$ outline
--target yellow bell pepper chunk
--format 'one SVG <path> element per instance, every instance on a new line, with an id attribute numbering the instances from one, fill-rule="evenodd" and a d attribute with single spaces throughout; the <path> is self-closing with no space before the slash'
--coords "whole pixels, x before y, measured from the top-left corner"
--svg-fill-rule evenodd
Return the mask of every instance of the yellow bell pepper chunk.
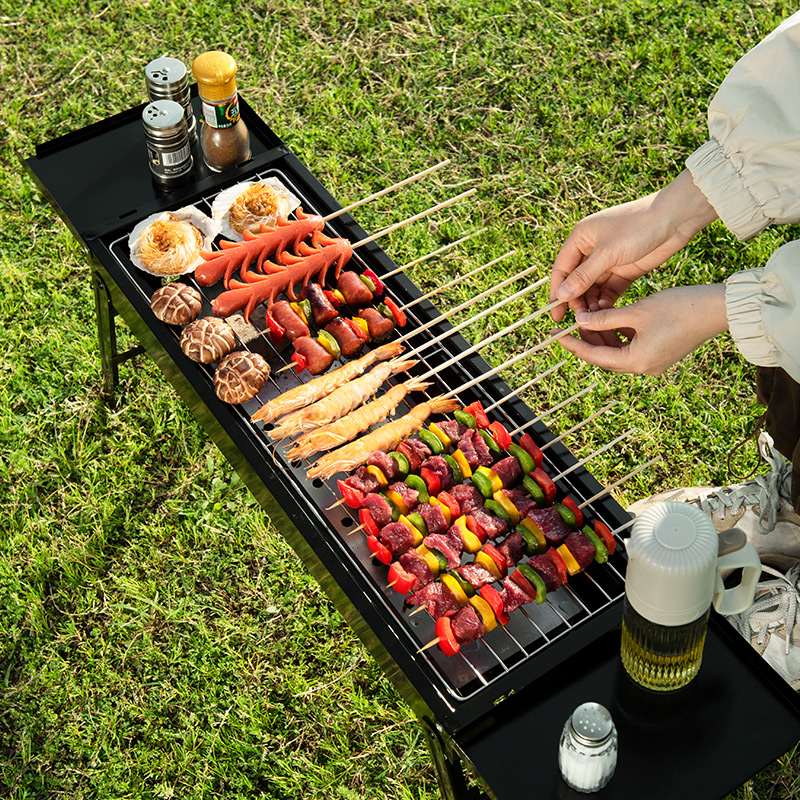
<path id="1" fill-rule="evenodd" d="M 465 479 L 472 475 L 472 471 L 462 451 L 458 449 L 453 452 L 452 456 L 457 463 L 462 473 L 462 477 Z"/>
<path id="2" fill-rule="evenodd" d="M 369 334 L 368 323 L 363 318 L 359 317 L 352 317 L 351 320 L 353 322 L 361 329 L 363 333 L 365 338 L 369 338 Z M 344 300 L 341 301 L 344 302 Z"/>
<path id="3" fill-rule="evenodd" d="M 496 580 L 500 580 L 502 577 L 498 566 L 490 556 L 483 552 L 478 552 L 475 558 L 475 563 L 476 563 L 484 567 Z"/>
<path id="4" fill-rule="evenodd" d="M 461 515 L 453 524 L 457 526 L 463 543 L 463 549 L 469 553 L 476 553 L 480 551 L 482 546 L 480 539 L 467 527 L 466 515 Z"/>
<path id="5" fill-rule="evenodd" d="M 377 466 L 371 465 L 367 467 L 367 473 L 373 476 L 378 482 L 381 488 L 386 488 L 389 484 L 388 480 L 383 472 Z"/>
<path id="6" fill-rule="evenodd" d="M 451 524 L 451 513 L 450 509 L 446 504 L 439 501 L 437 497 L 431 496 L 429 499 L 429 504 L 432 506 L 438 506 L 442 512 L 445 518 L 448 528 Z"/>
<path id="7" fill-rule="evenodd" d="M 488 633 L 496 627 L 497 623 L 494 613 L 489 605 L 483 598 L 478 595 L 474 595 L 473 597 L 469 598 L 469 602 L 475 609 L 482 621 L 485 629 L 485 633 Z"/>
<path id="8" fill-rule="evenodd" d="M 442 443 L 445 448 L 449 448 L 451 444 L 451 440 L 443 430 L 435 423 L 431 423 L 429 426 L 429 430 L 437 436 Z"/>
<path id="9" fill-rule="evenodd" d="M 581 571 L 580 565 L 579 564 L 565 544 L 563 544 L 557 548 L 557 551 L 564 561 L 565 564 L 570 575 L 574 575 Z"/>
<path id="10" fill-rule="evenodd" d="M 512 501 L 511 501 L 502 490 L 494 492 L 493 496 L 494 500 L 499 503 L 508 514 L 511 519 L 512 526 L 516 526 L 520 520 L 520 515 L 518 510 Z"/>
<path id="11" fill-rule="evenodd" d="M 490 479 L 492 487 L 493 494 L 504 488 L 502 482 L 498 475 L 489 467 L 480 466 L 476 471 L 482 474 L 486 477 Z"/>
<path id="12" fill-rule="evenodd" d="M 394 490 L 388 490 L 385 494 L 386 499 L 397 508 L 399 513 L 405 515 L 409 513 L 409 509 L 406 502 L 400 494 Z"/>
<path id="13" fill-rule="evenodd" d="M 540 527 L 530 518 L 526 516 L 519 524 L 532 534 L 536 539 L 539 545 L 540 552 L 544 552 L 547 547 L 547 541 Z"/>
<path id="14" fill-rule="evenodd" d="M 406 516 L 401 514 L 398 519 L 398 521 L 404 524 L 410 531 L 413 537 L 412 545 L 416 547 L 422 543 L 424 537 L 422 533 Z"/>
<path id="15" fill-rule="evenodd" d="M 453 576 L 447 574 L 442 576 L 441 581 L 444 586 L 448 588 L 455 598 L 458 603 L 463 606 L 469 602 L 469 599 L 459 583 Z"/>
<path id="16" fill-rule="evenodd" d="M 428 549 L 423 543 L 416 548 L 416 552 L 425 562 L 435 577 L 438 577 L 440 570 L 439 560 Z"/>

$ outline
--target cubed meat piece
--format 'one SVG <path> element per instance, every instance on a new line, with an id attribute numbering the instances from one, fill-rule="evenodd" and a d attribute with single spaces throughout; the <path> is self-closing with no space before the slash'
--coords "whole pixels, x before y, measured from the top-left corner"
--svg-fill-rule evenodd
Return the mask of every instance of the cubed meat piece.
<path id="1" fill-rule="evenodd" d="M 455 570 L 477 590 L 481 587 L 493 583 L 495 580 L 494 576 L 485 568 L 479 564 L 473 563 L 462 565 Z"/>
<path id="2" fill-rule="evenodd" d="M 454 445 L 461 440 L 464 434 L 468 429 L 456 420 L 450 420 L 437 423 L 439 427 L 451 441 Z"/>
<path id="3" fill-rule="evenodd" d="M 422 517 L 426 525 L 429 534 L 436 534 L 443 533 L 448 529 L 447 521 L 443 512 L 439 506 L 430 505 L 426 503 L 419 506 L 416 510 Z"/>
<path id="4" fill-rule="evenodd" d="M 508 536 L 497 548 L 505 557 L 508 564 L 517 564 L 522 558 L 524 553 L 523 548 L 523 538 L 521 532 L 515 531 Z"/>
<path id="5" fill-rule="evenodd" d="M 422 463 L 432 455 L 430 448 L 421 440 L 417 438 L 411 438 L 404 440 L 407 447 L 411 448 L 418 457 Z"/>
<path id="6" fill-rule="evenodd" d="M 448 465 L 443 456 L 439 455 L 435 455 L 428 458 L 422 463 L 422 467 L 427 469 L 436 474 L 440 481 L 441 486 L 441 490 L 447 491 L 452 487 L 453 483 L 452 473 Z"/>
<path id="7" fill-rule="evenodd" d="M 409 596 L 405 601 L 408 606 L 425 606 L 429 614 L 435 619 L 442 617 L 455 615 L 461 607 L 451 592 L 440 581 L 435 581 L 426 585 Z"/>
<path id="8" fill-rule="evenodd" d="M 530 559 L 528 563 L 543 579 L 547 592 L 555 591 L 561 584 L 557 571 L 547 553 L 535 556 Z"/>
<path id="9" fill-rule="evenodd" d="M 484 625 L 471 605 L 463 606 L 452 618 L 451 625 L 454 635 L 459 644 L 463 645 L 475 641 L 483 636 L 485 631 Z"/>
<path id="10" fill-rule="evenodd" d="M 470 468 L 474 471 L 479 465 L 480 460 L 475 448 L 474 443 L 473 430 L 468 428 L 458 443 L 458 448 L 462 453 Z"/>
<path id="11" fill-rule="evenodd" d="M 524 488 L 520 487 L 516 487 L 503 490 L 505 495 L 508 497 L 518 510 L 521 519 L 527 516 L 531 510 L 538 507 L 536 502 L 528 496 Z"/>
<path id="12" fill-rule="evenodd" d="M 447 560 L 447 570 L 452 570 L 459 566 L 460 562 L 461 551 L 454 549 L 452 541 L 446 536 L 442 534 L 427 535 L 423 541 L 424 545 L 430 549 L 434 549 L 441 553 Z"/>
<path id="13" fill-rule="evenodd" d="M 401 555 L 398 560 L 401 567 L 408 573 L 415 576 L 415 581 L 411 588 L 411 591 L 417 591 L 426 585 L 434 581 L 435 577 L 427 563 L 413 550 L 409 550 Z"/>
<path id="14" fill-rule="evenodd" d="M 337 281 L 337 288 L 345 298 L 345 302 L 350 306 L 355 307 L 362 307 L 367 305 L 373 301 L 373 294 L 361 279 L 357 273 L 351 270 L 345 270 L 340 275 Z"/>
<path id="15" fill-rule="evenodd" d="M 499 478 L 504 487 L 511 487 L 518 481 L 521 476 L 521 469 L 517 460 L 514 456 L 509 456 L 495 463 L 492 468 Z"/>
<path id="16" fill-rule="evenodd" d="M 594 560 L 595 550 L 594 546 L 585 534 L 581 531 L 575 531 L 568 536 L 564 543 L 580 566 L 582 570 L 591 564 Z"/>
<path id="17" fill-rule="evenodd" d="M 418 492 L 403 481 L 397 481 L 389 485 L 388 489 L 394 491 L 402 497 L 410 511 L 414 509 L 418 504 Z"/>
<path id="18" fill-rule="evenodd" d="M 572 531 L 564 522 L 556 508 L 551 506 L 545 508 L 533 509 L 529 512 L 528 516 L 537 523 L 549 545 L 557 546 L 565 541 Z"/>
<path id="19" fill-rule="evenodd" d="M 529 596 L 518 584 L 509 577 L 505 577 L 503 585 L 504 589 L 500 592 L 503 597 L 503 610 L 509 614 L 526 604 L 531 602 L 535 599 Z"/>
<path id="20" fill-rule="evenodd" d="M 413 536 L 407 525 L 401 522 L 390 522 L 381 529 L 379 536 L 381 542 L 389 550 L 393 557 L 400 555 L 407 551 L 413 544 Z"/>
<path id="21" fill-rule="evenodd" d="M 478 459 L 479 466 L 488 466 L 492 465 L 494 460 L 491 452 L 488 446 L 478 431 L 476 430 L 471 431 L 473 443 Z"/>
<path id="22" fill-rule="evenodd" d="M 350 487 L 367 494 L 375 492 L 379 489 L 379 484 L 376 478 L 371 475 L 367 472 L 366 467 L 357 467 L 357 469 L 354 474 L 347 478 L 344 482 Z"/>
<path id="23" fill-rule="evenodd" d="M 463 483 L 453 487 L 449 492 L 452 497 L 459 503 L 461 514 L 466 515 L 474 513 L 475 510 L 483 507 L 484 501 L 483 497 L 474 485 L 470 483 Z"/>
<path id="24" fill-rule="evenodd" d="M 368 466 L 374 466 L 380 469 L 384 475 L 389 481 L 393 481 L 399 474 L 399 466 L 398 462 L 384 451 L 378 450 L 371 454 L 367 463 Z"/>
<path id="25" fill-rule="evenodd" d="M 478 524 L 483 530 L 488 538 L 493 540 L 508 531 L 508 525 L 504 520 L 492 513 L 482 508 L 473 511 L 473 516 Z"/>
<path id="26" fill-rule="evenodd" d="M 386 499 L 382 495 L 375 493 L 370 493 L 365 496 L 362 506 L 369 511 L 372 518 L 376 525 L 380 528 L 382 528 L 392 522 L 392 508 Z"/>

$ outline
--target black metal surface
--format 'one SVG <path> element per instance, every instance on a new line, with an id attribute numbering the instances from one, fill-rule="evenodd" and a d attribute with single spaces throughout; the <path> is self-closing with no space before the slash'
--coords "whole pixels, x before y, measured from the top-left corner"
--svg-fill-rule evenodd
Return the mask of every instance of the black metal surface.
<path id="1" fill-rule="evenodd" d="M 127 257 L 127 235 L 136 223 L 153 212 L 193 203 L 201 206 L 226 186 L 254 176 L 277 175 L 303 199 L 305 210 L 325 214 L 340 208 L 338 202 L 242 101 L 242 114 L 253 136 L 253 160 L 219 176 L 198 168 L 195 184 L 163 196 L 150 181 L 139 120 L 141 107 L 43 146 L 24 165 L 91 253 L 96 272 L 109 289 L 113 303 L 277 523 L 283 522 L 289 539 L 420 717 L 430 717 L 468 749 L 467 755 L 498 797 L 510 797 L 502 775 L 494 776 L 491 759 L 507 732 L 538 727 L 550 706 L 520 700 L 537 695 L 537 687 L 551 684 L 556 670 L 570 677 L 545 696 L 558 699 L 559 715 L 566 705 L 578 705 L 582 674 L 594 671 L 582 667 L 585 656 L 598 660 L 598 681 L 608 685 L 614 662 L 607 645 L 620 616 L 625 558 L 619 552 L 608 566 L 595 565 L 553 595 L 548 606 L 517 614 L 507 632 L 500 629 L 465 649 L 465 655 L 448 659 L 435 648 L 419 656 L 416 649 L 433 636 L 433 621 L 424 614 L 409 620 L 399 595 L 386 588 L 386 568 L 371 561 L 363 537 L 345 535 L 356 523 L 346 507 L 326 511 L 338 497 L 329 484 L 305 479 L 305 469 L 289 465 L 250 417 L 260 403 L 295 380 L 288 372 L 265 388 L 257 399 L 240 408 L 221 403 L 212 390 L 212 369 L 186 360 L 178 345 L 179 331 L 156 320 L 148 300 L 161 281 L 134 268 Z M 726 714 L 726 695 L 741 683 L 758 687 L 763 706 L 745 718 L 759 727 L 773 717 L 782 721 L 778 729 L 765 730 L 758 756 L 742 762 L 748 775 L 800 738 L 800 710 L 796 698 L 783 708 L 762 662 L 741 658 L 729 675 L 723 672 L 724 693 L 708 693 L 709 713 Z M 478 355 L 464 357 L 442 373 L 440 388 L 453 388 L 489 369 Z M 559 490 L 580 502 L 602 490 L 588 471 L 581 467 L 559 483 Z M 459 396 L 464 403 L 477 399 L 488 403 L 504 398 L 510 389 L 496 376 Z M 629 516 L 607 495 L 592 503 L 589 514 L 614 528 L 627 521 Z M 493 416 L 513 428 L 534 418 L 530 408 L 515 398 L 498 407 Z M 425 352 L 428 366 L 465 351 L 468 343 L 456 334 Z M 381 275 L 396 267 L 376 242 L 358 251 L 358 259 Z M 575 458 L 562 444 L 553 445 L 544 464 L 551 475 L 575 464 Z M 387 289 L 401 304 L 419 296 L 419 289 L 401 274 L 388 282 Z M 366 234 L 346 214 L 332 223 L 331 232 L 357 241 Z M 286 357 L 262 337 L 248 346 L 266 355 L 275 369 Z M 415 306 L 412 324 L 428 321 L 439 314 L 429 302 Z M 554 436 L 540 421 L 530 431 L 540 445 Z M 521 761 L 510 771 L 518 788 L 520 771 L 529 765 Z M 77 181 L 84 174 L 93 174 L 91 181 Z M 219 289 L 206 293 L 206 304 Z M 448 329 L 445 322 L 432 331 Z"/>

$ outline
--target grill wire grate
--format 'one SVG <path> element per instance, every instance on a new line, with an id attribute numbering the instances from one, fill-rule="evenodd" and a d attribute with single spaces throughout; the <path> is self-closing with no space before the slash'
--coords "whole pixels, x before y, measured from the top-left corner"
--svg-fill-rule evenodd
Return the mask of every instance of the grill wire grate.
<path id="1" fill-rule="evenodd" d="M 624 592 L 624 563 L 617 553 L 604 565 L 594 564 L 547 597 L 544 605 L 529 604 L 512 613 L 509 623 L 465 647 L 456 655 L 448 658 L 435 646 L 415 656 L 424 659 L 441 684 L 438 688 L 457 700 L 466 700 L 507 675 L 519 664 L 541 652 L 620 598 Z M 312 377 L 298 376 L 292 368 L 276 376 L 277 370 L 290 363 L 291 345 L 274 346 L 256 309 L 248 327 L 239 313 L 230 319 L 237 333 L 237 348 L 258 353 L 268 360 L 272 372 L 263 390 L 248 403 L 233 407 L 277 470 L 290 478 L 300 494 L 312 504 L 327 524 L 327 532 L 349 566 L 363 577 L 375 602 L 386 604 L 396 622 L 397 633 L 413 653 L 435 637 L 434 621 L 425 611 L 410 617 L 403 605 L 404 598 L 387 585 L 387 568 L 372 559 L 363 533 L 347 536 L 358 523 L 345 505 L 330 509 L 340 498 L 335 481 L 309 480 L 304 475 L 310 463 L 294 464 L 287 461 L 280 445 L 271 442 L 262 423 L 250 424 L 250 417 L 262 404 Z M 412 393 L 396 410 L 395 417 L 405 413 L 425 396 L 426 400 L 471 380 L 475 374 L 457 361 L 448 371 L 447 385 L 436 376 L 430 390 Z M 147 301 L 161 281 L 137 269 L 129 259 L 128 232 L 110 242 L 109 250 L 121 268 L 131 273 Z M 410 377 L 459 353 L 458 346 L 448 338 L 424 351 L 424 362 L 408 372 Z M 283 171 L 272 168 L 253 174 L 248 180 L 276 177 L 300 199 L 304 212 L 323 215 Z M 211 315 L 210 302 L 223 290 L 221 282 L 207 289 L 198 285 L 190 274 L 180 279 L 199 290 L 203 298 L 202 316 Z M 499 404 L 490 415 L 513 431 L 522 421 L 506 403 Z M 382 278 L 381 268 L 369 260 L 369 250 L 355 250 L 347 268 L 360 271 L 369 266 Z M 423 313 L 428 303 L 422 303 L 407 312 L 409 321 L 403 333 L 429 320 Z M 407 351 L 447 330 L 437 325 L 406 342 Z M 558 482 L 559 489 L 580 503 L 582 492 L 569 475 Z M 592 504 L 585 510 L 590 520 L 600 519 L 613 530 L 617 523 Z M 396 277 L 385 282 L 385 293 L 402 306 L 406 300 L 398 295 Z M 210 216 L 215 194 L 198 199 L 194 204 Z M 344 236 L 333 219 L 326 224 L 325 233 L 331 236 Z M 205 373 L 209 382 L 213 381 L 214 365 L 197 364 L 193 365 Z M 552 476 L 560 470 L 545 454 L 544 468 Z M 469 392 L 458 399 L 465 405 L 479 398 Z M 391 378 L 383 389 L 406 378 L 402 375 Z M 181 329 L 173 328 L 176 341 Z M 536 429 L 529 431 L 537 439 Z"/>

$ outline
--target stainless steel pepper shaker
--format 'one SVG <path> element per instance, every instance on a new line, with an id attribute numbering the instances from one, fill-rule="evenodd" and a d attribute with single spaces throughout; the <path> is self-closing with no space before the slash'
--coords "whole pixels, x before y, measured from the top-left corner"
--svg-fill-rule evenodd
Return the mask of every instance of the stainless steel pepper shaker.
<path id="1" fill-rule="evenodd" d="M 178 103 L 170 100 L 158 100 L 150 103 L 143 109 L 142 120 L 147 147 L 150 169 L 154 181 L 165 187 L 172 187 L 181 185 L 190 179 L 193 161 L 183 109 Z"/>
<path id="2" fill-rule="evenodd" d="M 595 702 L 587 702 L 579 706 L 565 723 L 560 740 L 558 757 L 560 770 L 564 781 L 573 789 L 587 793 L 595 792 L 607 785 L 614 773 L 617 761 L 618 742 L 616 729 L 610 714 L 604 706 Z"/>
<path id="3" fill-rule="evenodd" d="M 184 110 L 189 137 L 191 142 L 195 139 L 197 126 L 191 103 L 188 69 L 179 59 L 168 57 L 161 57 L 151 61 L 145 68 L 145 82 L 150 100 L 172 100 L 180 104 Z"/>

